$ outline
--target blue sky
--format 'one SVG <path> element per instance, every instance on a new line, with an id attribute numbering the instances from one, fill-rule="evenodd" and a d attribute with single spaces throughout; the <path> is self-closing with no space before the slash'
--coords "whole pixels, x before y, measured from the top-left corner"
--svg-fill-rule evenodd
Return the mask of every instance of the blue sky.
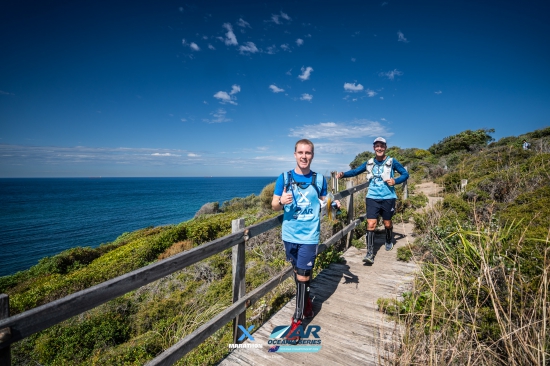
<path id="1" fill-rule="evenodd" d="M 345 1 L 132 1 L 3 1 L 0 8 L 0 177 L 177 176 L 275 176 L 295 166 L 292 153 L 296 140 L 309 137 L 316 146 L 312 169 L 325 174 L 332 170 L 346 170 L 357 153 L 372 149 L 372 141 L 377 135 L 386 137 L 390 146 L 427 148 L 432 144 L 466 129 L 495 128 L 495 138 L 521 134 L 550 125 L 550 7 L 547 1 Z"/>

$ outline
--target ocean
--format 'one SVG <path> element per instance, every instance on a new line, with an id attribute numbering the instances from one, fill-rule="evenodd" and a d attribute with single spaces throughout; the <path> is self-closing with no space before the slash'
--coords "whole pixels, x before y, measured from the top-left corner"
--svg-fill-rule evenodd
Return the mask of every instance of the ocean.
<path id="1" fill-rule="evenodd" d="M 152 226 L 175 224 L 192 219 L 201 206 L 208 202 L 224 202 L 236 197 L 244 197 L 254 194 L 258 195 L 265 186 L 275 181 L 277 177 L 232 177 L 190 178 L 62 178 L 40 179 L 0 179 L 0 276 L 9 275 L 36 265 L 41 258 L 54 255 L 72 247 L 83 246 L 95 247 L 115 240 L 120 234 Z"/>

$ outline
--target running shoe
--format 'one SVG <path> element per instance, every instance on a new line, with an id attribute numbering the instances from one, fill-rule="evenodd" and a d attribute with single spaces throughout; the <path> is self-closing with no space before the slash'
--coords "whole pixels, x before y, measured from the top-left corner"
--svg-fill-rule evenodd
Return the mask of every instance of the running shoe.
<path id="1" fill-rule="evenodd" d="M 292 318 L 292 323 L 289 330 L 287 334 L 291 336 L 300 325 L 301 325 L 302 321 L 300 320 L 294 320 L 294 318 Z M 294 335 L 294 336 L 286 338 L 289 344 L 293 344 L 294 345 L 298 344 L 298 343 L 300 339 L 300 335 Z"/>
<path id="2" fill-rule="evenodd" d="M 371 264 L 375 263 L 374 262 L 374 258 L 372 254 L 371 255 L 367 254 L 363 259 L 363 262 Z"/>
<path id="3" fill-rule="evenodd" d="M 393 242 L 390 241 L 389 243 L 385 243 L 385 247 L 386 251 L 388 251 L 392 250 L 394 246 Z"/>

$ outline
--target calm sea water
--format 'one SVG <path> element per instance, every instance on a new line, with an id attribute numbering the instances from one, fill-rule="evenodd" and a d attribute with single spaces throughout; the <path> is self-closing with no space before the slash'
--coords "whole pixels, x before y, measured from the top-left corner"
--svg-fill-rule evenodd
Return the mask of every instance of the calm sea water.
<path id="1" fill-rule="evenodd" d="M 78 178 L 48 179 L 0 179 L 0 277 L 35 266 L 42 257 L 56 255 L 64 250 L 78 246 L 88 246 L 95 247 L 102 243 L 111 242 L 123 233 L 147 227 L 179 223 L 191 219 L 204 203 L 217 201 L 221 204 L 235 197 L 245 197 L 251 194 L 258 195 L 267 184 L 275 181 L 276 177 L 239 177 L 217 178 L 102 178 L 98 179 Z"/>

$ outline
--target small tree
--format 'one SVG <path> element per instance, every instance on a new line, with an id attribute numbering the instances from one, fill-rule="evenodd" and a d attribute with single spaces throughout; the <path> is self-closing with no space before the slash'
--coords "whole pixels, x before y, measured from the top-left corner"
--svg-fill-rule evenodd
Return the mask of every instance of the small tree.
<path id="1" fill-rule="evenodd" d="M 485 146 L 490 142 L 495 140 L 489 135 L 496 131 L 493 129 L 480 129 L 475 131 L 467 130 L 445 138 L 436 144 L 432 145 L 428 150 L 432 154 L 440 156 L 462 151 L 475 151 L 480 146 Z"/>

